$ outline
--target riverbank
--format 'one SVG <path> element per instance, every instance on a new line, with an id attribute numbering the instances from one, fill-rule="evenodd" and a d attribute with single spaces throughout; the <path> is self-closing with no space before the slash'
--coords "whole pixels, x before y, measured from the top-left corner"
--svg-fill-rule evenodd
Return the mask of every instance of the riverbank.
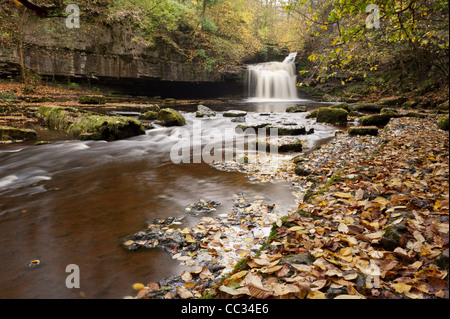
<path id="1" fill-rule="evenodd" d="M 198 242 L 201 248 L 194 253 L 172 252 L 174 259 L 189 260 L 194 265 L 199 256 L 211 256 L 210 262 L 205 262 L 192 271 L 185 271 L 181 276 L 140 287 L 137 298 L 304 298 L 314 299 L 337 298 L 410 298 L 415 299 L 448 298 L 448 238 L 449 226 L 448 157 L 449 151 L 448 132 L 440 130 L 437 125 L 437 115 L 429 115 L 425 118 L 395 118 L 376 136 L 351 136 L 343 132 L 332 141 L 313 152 L 296 158 L 294 163 L 291 156 L 277 157 L 277 167 L 271 172 L 263 172 L 254 166 L 240 163 L 243 172 L 253 179 L 266 182 L 282 180 L 291 182 L 293 193 L 297 196 L 298 210 L 288 215 L 278 211 L 271 215 L 254 207 L 255 201 L 246 207 L 247 217 L 237 216 L 236 210 L 224 217 L 237 219 L 240 235 L 229 236 L 232 225 L 219 219 L 205 218 L 193 228 L 173 231 L 182 233 L 189 239 Z M 294 169 L 299 164 L 312 173 L 307 176 L 297 176 Z M 257 230 L 265 230 L 267 237 L 252 236 Z M 251 244 L 252 249 L 242 250 L 240 241 Z M 225 259 L 232 254 L 242 254 L 240 259 Z M 249 230 L 248 222 L 254 225 Z M 222 266 L 212 267 L 215 263 Z"/>

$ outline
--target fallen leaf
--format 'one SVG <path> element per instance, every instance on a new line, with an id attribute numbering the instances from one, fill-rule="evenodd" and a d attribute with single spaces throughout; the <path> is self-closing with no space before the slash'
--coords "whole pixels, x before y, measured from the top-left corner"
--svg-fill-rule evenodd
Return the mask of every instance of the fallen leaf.
<path id="1" fill-rule="evenodd" d="M 397 293 L 402 293 L 409 292 L 411 290 L 412 286 L 402 283 L 398 283 L 394 285 L 394 288 Z"/>
<path id="2" fill-rule="evenodd" d="M 320 291 L 310 291 L 307 296 L 307 299 L 325 299 L 325 293 L 324 293 Z"/>
<path id="3" fill-rule="evenodd" d="M 182 286 L 178 286 L 177 288 L 176 286 L 176 291 L 180 298 L 185 299 L 189 299 L 194 297 L 193 293 L 186 288 L 187 287 Z"/>

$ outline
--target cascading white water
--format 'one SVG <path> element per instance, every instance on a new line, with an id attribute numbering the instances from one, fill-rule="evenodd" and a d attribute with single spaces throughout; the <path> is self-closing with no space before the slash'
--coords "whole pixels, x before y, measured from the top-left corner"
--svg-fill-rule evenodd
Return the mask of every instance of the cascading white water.
<path id="1" fill-rule="evenodd" d="M 296 52 L 291 54 L 282 62 L 272 62 L 253 65 L 248 65 L 248 89 L 249 101 L 258 100 L 296 100 L 298 99 L 296 87 L 296 70 L 294 62 L 297 55 Z"/>

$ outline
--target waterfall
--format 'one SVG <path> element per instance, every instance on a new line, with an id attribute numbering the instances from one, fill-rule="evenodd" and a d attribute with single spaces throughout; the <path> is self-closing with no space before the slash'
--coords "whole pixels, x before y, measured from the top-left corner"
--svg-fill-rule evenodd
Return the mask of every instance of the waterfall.
<path id="1" fill-rule="evenodd" d="M 271 101 L 276 100 L 298 100 L 296 85 L 296 68 L 294 62 L 297 54 L 296 52 L 291 54 L 282 62 L 271 62 L 252 65 L 248 65 L 248 89 L 249 101 L 254 101 L 267 100 Z"/>

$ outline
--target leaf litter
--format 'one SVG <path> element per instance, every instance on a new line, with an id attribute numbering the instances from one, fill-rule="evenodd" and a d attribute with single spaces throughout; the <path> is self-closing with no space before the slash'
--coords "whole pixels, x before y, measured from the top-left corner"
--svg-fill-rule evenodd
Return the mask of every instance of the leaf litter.
<path id="1" fill-rule="evenodd" d="M 241 194 L 233 196 L 236 204 L 232 212 L 213 217 L 202 217 L 199 223 L 190 229 L 177 229 L 161 223 L 165 231 L 182 234 L 198 244 L 197 250 L 182 249 L 172 250 L 173 258 L 198 269 L 182 273 L 180 280 L 158 290 L 149 289 L 139 294 L 139 298 L 195 298 L 206 296 L 221 298 L 270 298 L 331 299 L 401 298 L 411 299 L 448 298 L 449 168 L 449 148 L 448 133 L 437 129 L 435 115 L 424 119 L 414 118 L 394 118 L 378 136 L 351 136 L 343 132 L 332 141 L 310 154 L 283 154 L 276 157 L 276 165 L 267 165 L 265 170 L 261 170 L 261 163 L 270 160 L 267 155 L 252 162 L 222 163 L 221 169 L 227 166 L 245 173 L 252 179 L 264 182 L 289 180 L 298 203 L 298 210 L 283 216 L 273 204 L 264 204 L 262 199 L 247 201 Z M 302 159 L 298 162 L 313 173 L 308 176 L 297 176 L 294 172 L 296 164 L 291 160 L 296 156 Z M 124 245 L 136 245 L 134 240 L 127 240 Z M 151 294 L 166 289 L 166 294 Z"/>

